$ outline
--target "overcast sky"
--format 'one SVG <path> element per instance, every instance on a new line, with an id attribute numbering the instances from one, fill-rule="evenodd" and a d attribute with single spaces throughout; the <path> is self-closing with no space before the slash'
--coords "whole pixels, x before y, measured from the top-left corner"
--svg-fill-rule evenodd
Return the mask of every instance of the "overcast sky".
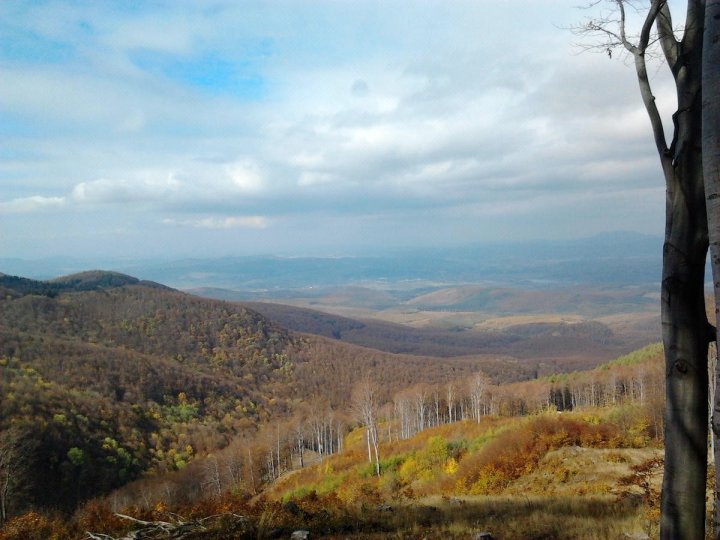
<path id="1" fill-rule="evenodd" d="M 560 28 L 583 19 L 577 0 L 267 1 L 59 2 L 0 1 L 0 257 L 85 256 L 169 257 L 247 254 L 338 255 L 401 247 L 534 238 L 574 238 L 620 229 L 662 235 L 665 189 L 631 66 L 602 54 L 581 53 L 572 34 Z M 653 76 L 661 106 L 672 108 L 672 90 L 659 73 Z"/>

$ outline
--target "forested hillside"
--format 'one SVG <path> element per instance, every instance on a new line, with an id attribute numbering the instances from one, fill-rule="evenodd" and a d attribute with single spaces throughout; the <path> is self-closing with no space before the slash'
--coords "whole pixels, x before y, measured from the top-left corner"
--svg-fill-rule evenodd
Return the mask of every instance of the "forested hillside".
<path id="1" fill-rule="evenodd" d="M 249 437 L 234 437 L 227 447 L 198 457 L 185 466 L 131 482 L 106 497 L 87 502 L 70 518 L 30 512 L 12 519 L 0 533 L 1 540 L 19 540 L 36 531 L 62 540 L 79 537 L 83 531 L 95 531 L 95 538 L 118 538 L 134 528 L 151 538 L 163 538 L 169 529 L 195 531 L 193 538 L 235 538 L 288 537 L 294 529 L 310 529 L 314 537 L 382 538 L 391 533 L 402 537 L 465 538 L 483 529 L 508 539 L 638 538 L 657 535 L 662 432 L 663 378 L 660 346 L 652 346 L 590 371 L 498 386 L 481 373 L 435 385 L 416 385 L 396 391 L 387 402 L 373 398 L 374 421 L 361 414 L 363 393 L 355 391 L 350 401 L 351 415 L 314 402 L 297 408 L 292 418 L 275 419 Z M 370 441 L 378 438 L 377 451 L 370 453 Z M 177 423 L 175 429 L 185 429 L 188 424 Z"/>
<path id="2" fill-rule="evenodd" d="M 521 359 L 524 365 L 536 367 L 539 374 L 546 374 L 569 369 L 589 369 L 631 350 L 641 347 L 658 339 L 657 331 L 632 332 L 631 327 L 644 319 L 633 314 L 621 315 L 625 324 L 619 332 L 615 323 L 615 330 L 603 321 L 583 318 L 576 315 L 563 318 L 557 314 L 533 317 L 509 316 L 496 319 L 488 312 L 456 312 L 457 323 L 448 325 L 442 322 L 413 326 L 380 320 L 369 315 L 364 318 L 349 318 L 317 310 L 267 302 L 249 302 L 241 304 L 292 330 L 327 337 L 335 340 L 394 353 L 450 358 L 475 355 L 479 352 Z M 437 309 L 450 319 L 454 308 L 443 306 Z M 533 295 L 525 293 L 528 305 L 538 301 Z M 593 294 L 589 291 L 583 296 L 576 292 L 577 300 Z M 330 306 L 319 305 L 318 309 L 326 308 L 332 310 Z M 514 301 L 520 306 L 521 298 Z M 516 314 L 523 311 L 518 307 Z M 432 314 L 426 317 L 432 320 Z"/>
<path id="3" fill-rule="evenodd" d="M 288 384 L 292 365 L 284 352 L 292 341 L 287 333 L 249 310 L 216 302 L 193 299 L 164 287 L 139 283 L 131 278 L 99 273 L 40 283 L 4 276 L 0 281 L 6 292 L 0 303 L 0 364 L 3 376 L 0 382 L 0 426 L 6 446 L 22 457 L 12 473 L 13 491 L 7 502 L 9 513 L 28 504 L 72 510 L 81 500 L 118 486 L 147 470 L 169 470 L 181 468 L 198 453 L 224 446 L 232 435 L 255 427 L 258 422 L 286 406 Z"/>
<path id="4" fill-rule="evenodd" d="M 345 409 L 352 389 L 362 377 L 379 382 L 385 397 L 408 385 L 466 376 L 482 368 L 498 382 L 530 378 L 533 370 L 495 356 L 446 360 L 389 354 L 314 337 L 293 335 L 249 309 L 219 301 L 202 299 L 116 273 L 91 272 L 46 282 L 1 275 L 0 324 L 0 428 L 4 446 L 21 458 L 13 466 L 11 495 L 6 496 L 9 516 L 29 505 L 73 510 L 80 501 L 117 487 L 147 471 L 179 471 L 198 456 L 226 446 L 237 437 L 251 437 L 271 419 L 288 418 L 301 406 L 320 406 L 339 411 Z"/>

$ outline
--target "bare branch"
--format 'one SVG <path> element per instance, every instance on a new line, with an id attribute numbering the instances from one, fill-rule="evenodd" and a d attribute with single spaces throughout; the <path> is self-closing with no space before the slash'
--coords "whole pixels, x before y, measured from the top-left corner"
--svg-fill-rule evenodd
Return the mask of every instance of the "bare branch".
<path id="1" fill-rule="evenodd" d="M 601 36 L 601 42 L 584 46 L 584 50 L 598 50 L 606 53 L 612 58 L 612 50 L 620 46 L 632 56 L 643 102 L 649 116 L 656 146 L 661 160 L 668 159 L 669 154 L 662 121 L 655 100 L 647 70 L 647 58 L 649 54 L 649 48 L 659 40 L 670 65 L 676 65 L 679 46 L 675 39 L 667 0 L 652 0 L 649 9 L 629 0 L 608 0 L 615 8 L 609 13 L 601 13 L 597 18 L 589 19 L 584 25 L 570 29 L 577 35 L 588 35 Z M 628 21 L 626 7 L 641 15 L 647 9 L 640 32 L 635 40 L 628 36 L 627 25 Z M 652 33 L 657 21 L 658 29 L 657 37 Z M 597 6 L 598 2 L 588 4 L 588 8 Z"/>
<path id="2" fill-rule="evenodd" d="M 676 71 L 678 63 L 680 45 L 678 41 L 675 37 L 672 21 L 671 13 L 666 1 L 663 1 L 657 19 L 657 25 L 658 36 L 664 55 L 673 75 L 676 75 Z"/>
<path id="3" fill-rule="evenodd" d="M 618 6 L 620 14 L 620 21 L 619 28 L 620 32 L 621 42 L 626 49 L 634 55 L 636 52 L 636 47 L 628 41 L 626 33 L 626 17 L 623 0 L 615 0 Z"/>
<path id="4" fill-rule="evenodd" d="M 116 513 L 117 517 L 133 522 L 142 527 L 130 532 L 125 536 L 118 538 L 102 533 L 86 532 L 86 540 L 137 540 L 141 538 L 149 540 L 172 539 L 179 540 L 190 537 L 197 538 L 197 533 L 209 530 L 205 523 L 223 518 L 231 518 L 237 522 L 245 523 L 249 521 L 247 517 L 232 513 L 226 513 L 213 515 L 193 521 L 185 521 L 179 520 L 174 523 L 163 521 L 146 521 L 122 514 Z"/>
<path id="5" fill-rule="evenodd" d="M 639 39 L 638 48 L 644 53 L 647 48 L 650 41 L 651 32 L 660 11 L 666 4 L 666 0 L 653 0 L 642 27 Z M 615 0 L 617 1 L 622 3 L 622 0 Z"/>
<path id="6" fill-rule="evenodd" d="M 98 533 L 86 532 L 87 538 L 89 540 L 116 540 L 115 538 L 109 535 Z"/>
<path id="7" fill-rule="evenodd" d="M 640 53 L 634 55 L 636 71 L 642 99 L 644 105 L 650 119 L 653 135 L 657 150 L 660 156 L 661 160 L 666 158 L 668 154 L 668 149 L 661 117 L 657 107 L 648 76 L 645 55 Z"/>

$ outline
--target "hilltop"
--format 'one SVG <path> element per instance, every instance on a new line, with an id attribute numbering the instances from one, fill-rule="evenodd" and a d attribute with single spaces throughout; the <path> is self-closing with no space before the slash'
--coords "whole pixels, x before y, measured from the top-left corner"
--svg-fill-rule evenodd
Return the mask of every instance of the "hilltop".
<path id="1" fill-rule="evenodd" d="M 117 272 L 95 270 L 82 272 L 44 281 L 40 281 L 16 276 L 12 276 L 0 273 L 0 294 L 17 297 L 30 294 L 37 295 L 54 296 L 63 292 L 76 292 L 106 289 L 138 284 L 151 288 L 173 290 L 163 285 L 149 281 L 142 281 L 137 278 Z"/>
<path id="2" fill-rule="evenodd" d="M 372 323 L 304 310 L 206 299 L 122 274 L 96 271 L 45 281 L 0 275 L 0 450 L 16 457 L 14 469 L 0 468 L 9 485 L 7 504 L 10 517 L 31 508 L 80 514 L 97 528 L 96 505 L 146 516 L 161 510 L 198 515 L 197 504 L 210 511 L 220 501 L 240 505 L 251 515 L 264 505 L 284 511 L 282 501 L 297 500 L 301 507 L 334 493 L 340 524 L 354 516 L 358 505 L 379 504 L 398 491 L 408 511 L 393 527 L 402 529 L 412 512 L 431 513 L 417 506 L 422 498 L 442 496 L 465 497 L 480 489 L 477 478 L 462 485 L 448 479 L 454 461 L 461 471 L 480 457 L 470 459 L 483 444 L 500 437 L 493 448 L 506 448 L 527 429 L 516 418 L 554 408 L 576 416 L 552 424 L 549 443 L 531 459 L 534 477 L 512 472 L 512 484 L 537 491 L 543 477 L 563 455 L 569 443 L 600 449 L 653 446 L 661 429 L 658 405 L 658 349 L 652 347 L 590 372 L 538 377 L 540 363 L 495 353 L 439 357 L 392 353 L 341 341 Z M 393 473 L 376 480 L 366 462 L 365 434 L 351 408 L 359 383 L 375 385 L 381 423 L 382 469 Z M 446 437 L 442 472 L 423 473 L 414 468 L 428 438 Z M 255 310 L 268 308 L 304 324 L 312 319 L 323 335 L 294 332 Z M 631 467 L 650 455 L 621 452 L 581 455 L 617 459 Z M 410 335 L 400 324 L 381 327 L 392 343 L 400 343 Z M 549 331 L 542 325 L 519 326 L 518 340 Z M 511 497 L 510 483 L 492 484 L 486 493 Z M 610 407 L 591 418 L 579 411 L 595 407 Z M 374 531 L 387 526 L 381 518 L 362 526 Z M 557 450 L 561 455 L 544 468 L 545 453 Z M 507 336 L 497 332 L 499 350 Z M 443 513 L 426 518 L 434 525 Z M 433 481 L 446 486 L 436 492 Z"/>

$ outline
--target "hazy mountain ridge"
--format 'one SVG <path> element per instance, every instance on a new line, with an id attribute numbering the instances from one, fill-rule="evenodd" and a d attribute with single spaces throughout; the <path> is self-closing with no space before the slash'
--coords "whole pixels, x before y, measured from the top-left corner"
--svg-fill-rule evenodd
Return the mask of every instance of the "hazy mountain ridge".
<path id="1" fill-rule="evenodd" d="M 148 260 L 120 260 L 92 261 L 93 266 L 99 265 L 181 288 L 204 286 L 251 290 L 295 289 L 321 285 L 341 285 L 369 283 L 424 282 L 459 283 L 493 282 L 498 284 L 521 283 L 529 288 L 561 283 L 658 283 L 660 278 L 661 252 L 661 238 L 631 233 L 613 233 L 584 239 L 559 241 L 538 240 L 534 241 L 478 244 L 449 248 L 386 251 L 381 253 L 352 256 L 239 256 L 203 259 L 181 259 L 163 262 Z M 41 260 L 0 259 L 0 271 L 44 279 L 85 269 L 89 261 L 66 258 L 49 258 Z"/>

